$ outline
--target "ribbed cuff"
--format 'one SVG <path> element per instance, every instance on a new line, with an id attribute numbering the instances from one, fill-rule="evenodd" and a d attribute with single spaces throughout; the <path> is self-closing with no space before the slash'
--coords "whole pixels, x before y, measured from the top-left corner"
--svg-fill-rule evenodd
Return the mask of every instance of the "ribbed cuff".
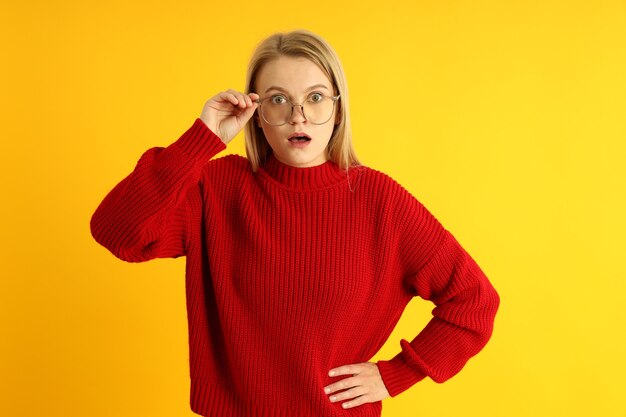
<path id="1" fill-rule="evenodd" d="M 213 132 L 212 132 L 200 118 L 196 118 L 193 125 L 175 142 L 170 146 L 179 150 L 191 159 L 200 163 L 204 163 L 226 148 L 226 144 Z"/>
<path id="2" fill-rule="evenodd" d="M 426 374 L 419 372 L 409 365 L 404 357 L 404 353 L 402 351 L 390 360 L 381 360 L 377 362 L 377 365 L 384 383 L 391 397 L 398 395 L 426 377 Z"/>

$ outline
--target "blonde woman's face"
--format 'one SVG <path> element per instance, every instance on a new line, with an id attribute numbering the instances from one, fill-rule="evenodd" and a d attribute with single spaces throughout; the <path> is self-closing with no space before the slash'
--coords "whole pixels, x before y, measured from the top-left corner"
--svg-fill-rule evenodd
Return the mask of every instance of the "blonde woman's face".
<path id="1" fill-rule="evenodd" d="M 335 105 L 332 115 L 328 122 L 320 125 L 313 124 L 304 117 L 301 107 L 295 106 L 286 123 L 280 126 L 273 126 L 266 122 L 258 109 L 254 121 L 259 124 L 276 158 L 285 164 L 297 167 L 309 167 L 319 165 L 329 160 L 326 149 L 337 121 L 337 106 Z M 336 95 L 331 81 L 318 66 L 306 58 L 282 56 L 267 63 L 261 68 L 255 81 L 256 91 L 262 99 L 275 96 L 274 100 L 289 100 L 295 104 L 302 104 L 314 93 L 330 96 Z M 295 140 L 291 136 L 304 134 L 311 138 L 307 141 Z"/>

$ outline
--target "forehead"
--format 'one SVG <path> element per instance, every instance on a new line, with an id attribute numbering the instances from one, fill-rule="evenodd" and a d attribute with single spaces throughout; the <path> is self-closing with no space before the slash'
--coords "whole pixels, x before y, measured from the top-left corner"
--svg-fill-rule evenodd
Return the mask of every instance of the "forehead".
<path id="1" fill-rule="evenodd" d="M 319 84 L 326 85 L 331 92 L 333 90 L 331 81 L 319 67 L 309 59 L 302 57 L 290 57 L 282 56 L 264 64 L 258 73 L 255 82 L 256 87 L 258 92 L 262 94 L 268 87 L 275 86 L 280 87 L 286 90 L 295 92 L 304 90 L 312 85 Z"/>

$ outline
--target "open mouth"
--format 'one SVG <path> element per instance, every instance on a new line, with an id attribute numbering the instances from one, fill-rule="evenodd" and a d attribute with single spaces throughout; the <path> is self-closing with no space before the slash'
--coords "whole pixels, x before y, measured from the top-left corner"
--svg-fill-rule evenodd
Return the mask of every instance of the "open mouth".
<path id="1" fill-rule="evenodd" d="M 311 139 L 308 135 L 301 133 L 296 133 L 292 135 L 287 139 L 291 142 L 307 142 L 311 140 Z"/>

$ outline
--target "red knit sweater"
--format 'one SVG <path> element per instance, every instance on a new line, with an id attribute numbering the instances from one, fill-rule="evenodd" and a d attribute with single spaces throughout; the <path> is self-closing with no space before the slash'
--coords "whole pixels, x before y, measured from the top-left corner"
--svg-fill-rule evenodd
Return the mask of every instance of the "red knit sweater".
<path id="1" fill-rule="evenodd" d="M 384 384 L 393 397 L 427 376 L 440 383 L 458 373 L 470 357 L 479 352 L 491 336 L 499 296 L 475 262 L 420 202 L 387 175 L 367 167 L 352 168 L 348 175 L 331 161 L 308 169 L 287 166 L 271 156 L 255 175 L 244 157 L 231 155 L 209 160 L 227 147 L 199 118 L 177 141 L 165 148 L 152 148 L 143 154 L 133 171 L 106 196 L 90 220 L 93 237 L 120 259 L 137 263 L 155 258 L 186 256 L 186 296 L 188 320 L 192 411 L 205 416 L 270 417 L 381 416 L 382 401 L 345 409 L 329 400 L 322 388 L 346 376 L 330 378 L 327 371 L 342 365 L 369 361 L 386 341 L 411 298 L 417 295 L 434 303 L 433 318 L 412 341 L 400 340 L 401 349 L 395 357 L 377 362 Z"/>

